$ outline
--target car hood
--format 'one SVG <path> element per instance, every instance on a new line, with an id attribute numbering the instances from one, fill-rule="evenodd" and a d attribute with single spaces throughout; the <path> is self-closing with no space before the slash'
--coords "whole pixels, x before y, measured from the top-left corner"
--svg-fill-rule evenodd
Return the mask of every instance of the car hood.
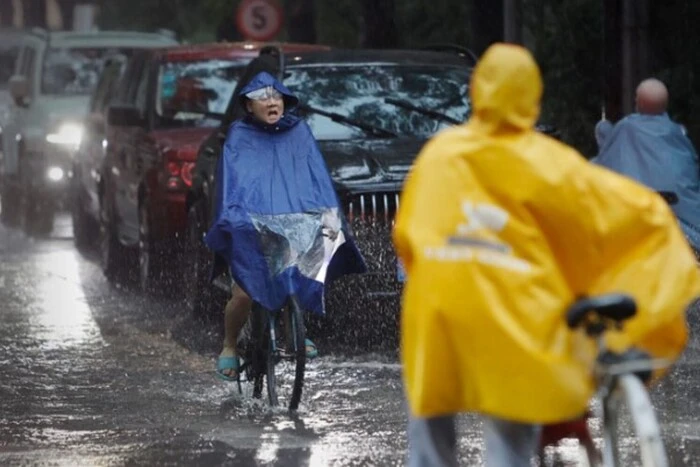
<path id="1" fill-rule="evenodd" d="M 51 128 L 67 121 L 76 122 L 83 121 L 88 111 L 90 96 L 84 95 L 76 95 L 74 96 L 62 96 L 58 97 L 52 96 L 42 96 L 36 100 L 33 111 L 37 117 L 45 119 L 46 125 Z"/>
<path id="2" fill-rule="evenodd" d="M 412 164 L 426 140 L 413 138 L 395 138 L 387 139 L 329 141 L 319 141 L 319 145 L 339 194 L 371 192 L 400 191 L 401 187 Z"/>
<path id="3" fill-rule="evenodd" d="M 216 128 L 190 128 L 186 129 L 180 129 L 158 130 L 151 132 L 161 153 L 170 152 L 177 158 L 184 161 L 194 162 L 196 160 L 198 148 L 210 134 L 216 130 Z"/>

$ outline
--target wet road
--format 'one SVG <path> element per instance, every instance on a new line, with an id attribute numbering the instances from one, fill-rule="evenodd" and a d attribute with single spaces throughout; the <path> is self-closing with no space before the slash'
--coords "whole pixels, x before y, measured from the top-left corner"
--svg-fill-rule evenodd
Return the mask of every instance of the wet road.
<path id="1" fill-rule="evenodd" d="M 103 277 L 95 259 L 74 249 L 69 220 L 62 218 L 50 239 L 34 240 L 26 238 L 21 232 L 0 228 L 0 465 L 277 465 L 281 466 L 372 465 L 402 465 L 405 457 L 405 409 L 403 405 L 399 369 L 394 356 L 377 354 L 341 355 L 322 347 L 324 357 L 310 364 L 302 407 L 294 419 L 282 411 L 270 412 L 264 405 L 239 395 L 233 386 L 213 378 L 213 361 L 220 339 L 219 330 L 192 320 L 178 297 L 153 299 L 131 290 L 111 287 Z M 673 466 L 700 464 L 700 346 L 695 338 L 682 362 L 654 393 Z M 482 455 L 478 421 L 475 417 L 464 417 L 460 426 L 462 465 L 478 465 Z M 564 465 L 574 465 L 575 446 L 567 445 L 555 452 Z"/>

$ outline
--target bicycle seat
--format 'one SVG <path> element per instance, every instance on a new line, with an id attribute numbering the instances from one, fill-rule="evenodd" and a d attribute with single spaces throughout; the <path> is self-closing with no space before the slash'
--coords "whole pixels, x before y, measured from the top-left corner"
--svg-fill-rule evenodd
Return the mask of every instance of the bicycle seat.
<path id="1" fill-rule="evenodd" d="M 674 205 L 678 203 L 679 199 L 677 194 L 675 192 L 669 191 L 658 191 L 657 193 L 670 205 Z"/>
<path id="2" fill-rule="evenodd" d="M 637 310 L 636 303 L 632 297 L 624 294 L 606 294 L 595 297 L 588 297 L 577 300 L 568 310 L 566 315 L 567 325 L 572 329 L 579 327 L 583 323 L 588 323 L 589 316 L 596 315 L 595 318 L 601 318 L 611 320 L 619 323 L 634 316 Z"/>

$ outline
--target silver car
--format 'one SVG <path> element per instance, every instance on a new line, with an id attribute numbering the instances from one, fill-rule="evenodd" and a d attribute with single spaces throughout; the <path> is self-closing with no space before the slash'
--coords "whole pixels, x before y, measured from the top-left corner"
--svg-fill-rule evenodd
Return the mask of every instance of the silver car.
<path id="1" fill-rule="evenodd" d="M 178 44 L 173 35 L 165 33 L 145 33 L 124 31 L 68 32 L 47 32 L 38 30 L 23 36 L 20 54 L 8 87 L 13 100 L 8 120 L 3 126 L 3 149 L 1 189 L 3 220 L 6 224 L 19 224 L 22 219 L 26 232 L 36 234 L 45 234 L 51 231 L 55 211 L 66 198 L 73 154 L 80 143 L 83 131 L 83 123 L 91 96 L 106 60 L 115 55 L 129 55 L 135 49 L 163 47 Z M 132 92 L 146 92 L 142 88 Z"/>

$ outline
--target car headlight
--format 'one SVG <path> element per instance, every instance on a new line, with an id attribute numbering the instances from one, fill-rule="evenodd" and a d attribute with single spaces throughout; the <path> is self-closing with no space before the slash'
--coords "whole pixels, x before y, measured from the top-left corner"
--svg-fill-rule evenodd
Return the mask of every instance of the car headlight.
<path id="1" fill-rule="evenodd" d="M 64 177 L 64 172 L 62 168 L 58 167 L 50 167 L 47 172 L 47 177 L 52 181 L 57 182 L 61 181 Z"/>
<path id="2" fill-rule="evenodd" d="M 63 123 L 58 129 L 58 131 L 51 133 L 46 136 L 46 141 L 53 144 L 59 144 L 75 146 L 79 146 L 81 142 L 83 134 L 83 129 L 82 125 L 75 123 Z"/>

